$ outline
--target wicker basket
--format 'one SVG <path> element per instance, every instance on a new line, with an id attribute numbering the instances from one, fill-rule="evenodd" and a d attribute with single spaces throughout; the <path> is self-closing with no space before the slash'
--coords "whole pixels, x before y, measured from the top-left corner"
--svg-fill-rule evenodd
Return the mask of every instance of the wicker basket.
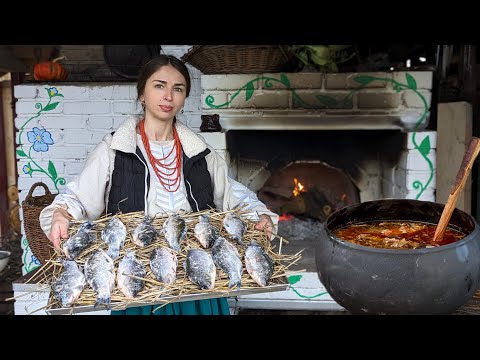
<path id="1" fill-rule="evenodd" d="M 46 185 L 42 182 L 38 182 L 33 184 L 28 194 L 22 203 L 25 234 L 29 245 L 32 252 L 42 265 L 53 256 L 54 251 L 48 239 L 41 228 L 39 218 L 40 213 L 44 208 L 52 203 L 56 195 L 51 193 Z M 32 196 L 32 192 L 39 186 L 43 187 L 45 191 L 45 195 L 37 196 Z"/>
<path id="2" fill-rule="evenodd" d="M 192 47 L 189 52 L 182 57 L 182 61 L 190 64 L 198 69 L 204 74 L 244 74 L 285 71 L 291 57 L 283 47 L 276 45 L 198 45 Z"/>

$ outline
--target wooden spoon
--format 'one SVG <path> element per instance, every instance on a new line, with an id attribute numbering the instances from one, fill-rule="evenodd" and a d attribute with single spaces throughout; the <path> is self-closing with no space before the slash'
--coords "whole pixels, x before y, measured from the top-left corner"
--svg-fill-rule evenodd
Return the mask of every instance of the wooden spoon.
<path id="1" fill-rule="evenodd" d="M 465 154 L 454 184 L 451 189 L 449 197 L 445 206 L 438 224 L 433 238 L 433 242 L 438 242 L 442 240 L 455 207 L 459 195 L 465 184 L 474 162 L 480 151 L 480 139 L 476 137 L 472 137 L 468 148 Z"/>

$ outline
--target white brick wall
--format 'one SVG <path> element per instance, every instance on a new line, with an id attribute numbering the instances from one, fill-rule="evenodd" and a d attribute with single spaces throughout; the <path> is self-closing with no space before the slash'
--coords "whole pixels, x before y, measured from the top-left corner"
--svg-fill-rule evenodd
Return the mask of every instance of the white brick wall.
<path id="1" fill-rule="evenodd" d="M 396 129 L 411 131 L 424 129 L 428 122 L 424 121 L 419 126 L 416 122 L 425 110 L 424 100 L 429 110 L 431 102 L 432 72 L 375 72 L 370 73 L 348 73 L 332 74 L 310 73 L 284 73 L 201 75 L 201 85 L 203 90 L 201 106 L 203 114 L 219 114 L 221 126 L 225 129 L 243 129 L 247 130 L 264 129 L 265 121 L 273 122 L 275 130 L 280 130 L 287 124 L 293 124 L 306 129 L 319 129 L 327 119 L 337 119 L 345 126 L 360 128 Z M 310 120 L 307 124 L 303 123 L 306 119 Z"/>

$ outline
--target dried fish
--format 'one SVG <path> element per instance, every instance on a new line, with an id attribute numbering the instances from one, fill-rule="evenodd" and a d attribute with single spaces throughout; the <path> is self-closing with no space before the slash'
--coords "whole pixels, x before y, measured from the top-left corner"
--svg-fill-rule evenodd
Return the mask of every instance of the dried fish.
<path id="1" fill-rule="evenodd" d="M 111 292 L 114 287 L 115 275 L 114 262 L 103 249 L 98 249 L 87 258 L 84 271 L 86 280 L 87 282 L 96 294 L 96 301 L 94 307 L 101 305 L 105 305 L 109 310 L 111 299 Z"/>
<path id="2" fill-rule="evenodd" d="M 180 243 L 185 237 L 187 233 L 187 226 L 185 221 L 180 215 L 174 214 L 167 218 L 163 225 L 164 234 L 168 244 L 172 249 L 179 252 L 180 250 Z"/>
<path id="3" fill-rule="evenodd" d="M 140 260 L 136 258 L 135 251 L 127 250 L 125 255 L 120 261 L 118 266 L 117 279 L 117 286 L 119 290 L 123 293 L 125 297 L 130 298 L 135 298 L 138 294 L 144 288 L 145 282 L 143 279 L 146 275 L 146 271 L 145 268 Z"/>
<path id="4" fill-rule="evenodd" d="M 118 217 L 114 216 L 103 230 L 101 234 L 101 238 L 108 244 L 108 249 L 107 253 L 110 258 L 114 260 L 119 256 L 119 251 L 124 245 L 127 234 L 126 226 L 120 221 Z"/>
<path id="5" fill-rule="evenodd" d="M 147 246 L 151 244 L 153 240 L 157 235 L 157 230 L 152 226 L 153 218 L 146 215 L 143 220 L 135 229 L 132 235 L 133 242 L 138 246 L 141 247 Z"/>
<path id="6" fill-rule="evenodd" d="M 239 290 L 241 286 L 241 280 L 243 269 L 242 265 L 241 258 L 236 247 L 229 242 L 224 238 L 220 236 L 216 240 L 212 248 L 212 252 L 214 263 L 220 268 L 228 275 L 229 279 L 229 288 L 236 286 Z"/>
<path id="7" fill-rule="evenodd" d="M 225 215 L 223 222 L 223 226 L 232 239 L 236 241 L 238 244 L 243 245 L 243 237 L 247 229 L 247 224 L 234 213 L 230 212 Z"/>
<path id="8" fill-rule="evenodd" d="M 245 263 L 247 271 L 255 282 L 262 287 L 267 286 L 270 279 L 273 273 L 274 267 L 274 263 L 272 259 L 268 256 L 260 245 L 256 241 L 252 240 L 250 244 L 245 251 Z"/>
<path id="9" fill-rule="evenodd" d="M 210 222 L 210 217 L 207 215 L 201 215 L 198 217 L 199 221 L 194 228 L 194 234 L 195 238 L 199 241 L 203 248 L 210 248 L 213 244 L 219 235 L 219 230 L 214 226 Z"/>
<path id="10" fill-rule="evenodd" d="M 187 252 L 186 261 L 185 259 L 184 267 L 190 281 L 198 286 L 202 289 L 213 289 L 215 286 L 216 270 L 214 262 L 212 256 L 206 251 L 202 249 L 189 249 Z"/>
<path id="11" fill-rule="evenodd" d="M 61 260 L 62 264 L 64 265 L 64 269 L 57 280 L 53 283 L 52 288 L 53 293 L 56 299 L 60 301 L 63 307 L 71 306 L 79 297 L 83 290 L 86 283 L 85 276 L 80 270 L 78 266 L 75 261 L 65 260 Z"/>
<path id="12" fill-rule="evenodd" d="M 73 235 L 67 240 L 63 243 L 62 248 L 65 255 L 68 260 L 73 260 L 78 257 L 81 252 L 91 243 L 96 239 L 95 235 L 88 232 L 95 226 L 95 223 L 89 221 L 85 221 L 80 227 L 76 234 Z"/>
<path id="13" fill-rule="evenodd" d="M 178 262 L 178 260 L 175 252 L 165 246 L 160 248 L 156 248 L 151 252 L 150 259 L 150 266 L 153 273 L 158 281 L 169 284 L 173 284 L 176 279 L 176 273 Z"/>

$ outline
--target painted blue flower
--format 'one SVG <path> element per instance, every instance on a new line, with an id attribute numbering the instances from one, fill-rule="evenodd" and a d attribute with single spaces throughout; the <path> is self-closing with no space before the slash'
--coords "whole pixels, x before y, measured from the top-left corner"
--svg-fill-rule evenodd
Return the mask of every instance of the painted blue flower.
<path id="1" fill-rule="evenodd" d="M 30 163 L 27 163 L 29 164 L 23 166 L 23 170 L 24 174 L 29 174 L 31 175 L 33 171 L 32 170 Z"/>
<path id="2" fill-rule="evenodd" d="M 34 263 L 36 265 L 41 265 L 40 261 L 35 257 L 36 256 L 32 254 L 31 257 L 31 263 Z"/>
<path id="3" fill-rule="evenodd" d="M 44 129 L 40 129 L 34 126 L 33 131 L 27 133 L 29 143 L 33 143 L 33 149 L 37 152 L 44 152 L 48 151 L 49 147 L 48 145 L 53 145 L 54 143 L 50 133 Z"/>
<path id="4" fill-rule="evenodd" d="M 52 88 L 48 88 L 47 90 L 50 97 L 52 97 L 56 95 L 57 93 L 58 95 L 58 91 L 56 87 L 50 87 Z"/>

